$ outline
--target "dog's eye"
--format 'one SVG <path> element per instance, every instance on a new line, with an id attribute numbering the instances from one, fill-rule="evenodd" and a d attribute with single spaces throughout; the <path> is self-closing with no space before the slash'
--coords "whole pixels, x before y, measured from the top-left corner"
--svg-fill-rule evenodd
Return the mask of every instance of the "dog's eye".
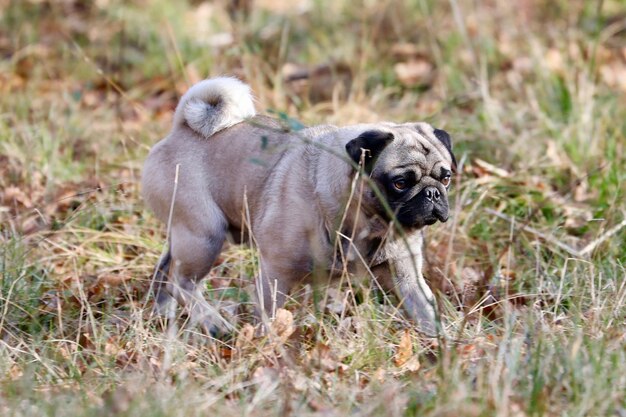
<path id="1" fill-rule="evenodd" d="M 408 186 L 408 182 L 403 178 L 398 178 L 393 181 L 393 184 L 394 188 L 400 191 L 401 191 L 405 190 Z"/>
<path id="2" fill-rule="evenodd" d="M 446 187 L 448 187 L 450 183 L 451 179 L 450 175 L 448 175 L 441 179 L 441 183 Z"/>

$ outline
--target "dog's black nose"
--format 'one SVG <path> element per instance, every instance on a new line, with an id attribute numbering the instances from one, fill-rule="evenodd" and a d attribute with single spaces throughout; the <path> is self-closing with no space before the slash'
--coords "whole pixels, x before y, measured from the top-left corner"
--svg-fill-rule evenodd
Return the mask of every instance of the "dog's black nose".
<path id="1" fill-rule="evenodd" d="M 435 187 L 428 187 L 425 189 L 425 193 L 426 199 L 432 202 L 437 202 L 440 200 L 441 194 L 437 188 Z"/>

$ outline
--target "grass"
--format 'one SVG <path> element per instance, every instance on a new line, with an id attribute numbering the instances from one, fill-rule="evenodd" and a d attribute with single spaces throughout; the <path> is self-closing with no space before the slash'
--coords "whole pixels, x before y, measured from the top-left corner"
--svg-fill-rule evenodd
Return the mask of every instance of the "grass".
<path id="1" fill-rule="evenodd" d="M 626 162 L 626 39 L 623 2 L 614 0 L 580 2 L 528 0 L 522 2 L 416 1 L 258 1 L 253 9 L 228 12 L 228 2 L 106 1 L 22 1 L 0 0 L 0 408 L 1 415 L 342 415 L 437 416 L 624 415 L 626 411 L 626 233 L 625 220 Z M 285 114 L 306 124 L 425 120 L 452 133 L 461 172 L 453 187 L 454 217 L 429 231 L 430 278 L 439 295 L 449 339 L 436 342 L 422 338 L 366 280 L 355 279 L 322 290 L 328 305 L 316 307 L 310 287 L 295 294 L 276 336 L 254 339 L 248 326 L 256 264 L 254 251 L 232 246 L 222 255 L 207 284 L 207 295 L 239 317 L 234 338 L 216 346 L 180 321 L 167 328 L 149 317 L 148 279 L 164 245 L 164 228 L 144 208 L 139 195 L 140 168 L 150 146 L 167 133 L 176 101 L 192 82 L 219 73 L 245 77 L 257 94 L 259 109 Z M 305 81 L 289 81 L 293 66 L 306 71 Z M 395 65 L 404 63 L 415 71 L 410 78 Z"/>

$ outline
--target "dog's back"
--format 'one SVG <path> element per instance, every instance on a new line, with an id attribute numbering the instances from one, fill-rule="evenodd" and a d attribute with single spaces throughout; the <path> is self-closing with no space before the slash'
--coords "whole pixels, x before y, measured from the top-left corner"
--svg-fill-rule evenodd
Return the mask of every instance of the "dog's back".
<path id="1" fill-rule="evenodd" d="M 289 134 L 278 120 L 264 116 L 256 116 L 249 87 L 235 78 L 222 77 L 203 81 L 193 86 L 181 99 L 175 113 L 171 133 L 152 148 L 145 163 L 142 175 L 142 192 L 144 200 L 161 221 L 167 222 L 171 209 L 176 220 L 183 220 L 191 212 L 224 219 L 231 227 L 241 228 L 241 214 L 248 205 L 254 211 L 257 199 L 275 166 L 287 152 L 306 145 L 302 141 Z M 173 198 L 180 202 L 172 205 Z M 230 178 L 225 185 L 224 177 Z M 176 197 L 173 191 L 176 182 Z"/>

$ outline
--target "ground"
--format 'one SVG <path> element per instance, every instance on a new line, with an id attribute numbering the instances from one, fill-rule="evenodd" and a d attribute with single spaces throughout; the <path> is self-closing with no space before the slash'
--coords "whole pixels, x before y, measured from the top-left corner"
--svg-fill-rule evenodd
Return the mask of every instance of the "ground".
<path id="1" fill-rule="evenodd" d="M 361 416 L 575 416 L 626 415 L 626 203 L 626 4 L 622 1 L 481 0 L 292 1 L 0 0 L 0 414 L 5 415 L 78 415 Z M 253 250 L 231 245 L 222 255 L 207 282 L 207 296 L 237 317 L 237 331 L 228 339 L 215 344 L 179 319 L 165 325 L 150 316 L 149 284 L 152 270 L 164 248 L 165 229 L 144 206 L 140 197 L 140 168 L 149 148 L 168 132 L 176 101 L 195 80 L 222 74 L 238 75 L 252 85 L 260 112 L 274 114 L 292 124 L 426 121 L 451 133 L 460 169 L 452 188 L 452 219 L 429 230 L 429 278 L 437 291 L 446 335 L 434 340 L 421 336 L 366 278 L 353 276 L 327 288 L 302 288 L 277 316 L 268 337 L 255 337 L 249 323 L 256 258 Z"/>

